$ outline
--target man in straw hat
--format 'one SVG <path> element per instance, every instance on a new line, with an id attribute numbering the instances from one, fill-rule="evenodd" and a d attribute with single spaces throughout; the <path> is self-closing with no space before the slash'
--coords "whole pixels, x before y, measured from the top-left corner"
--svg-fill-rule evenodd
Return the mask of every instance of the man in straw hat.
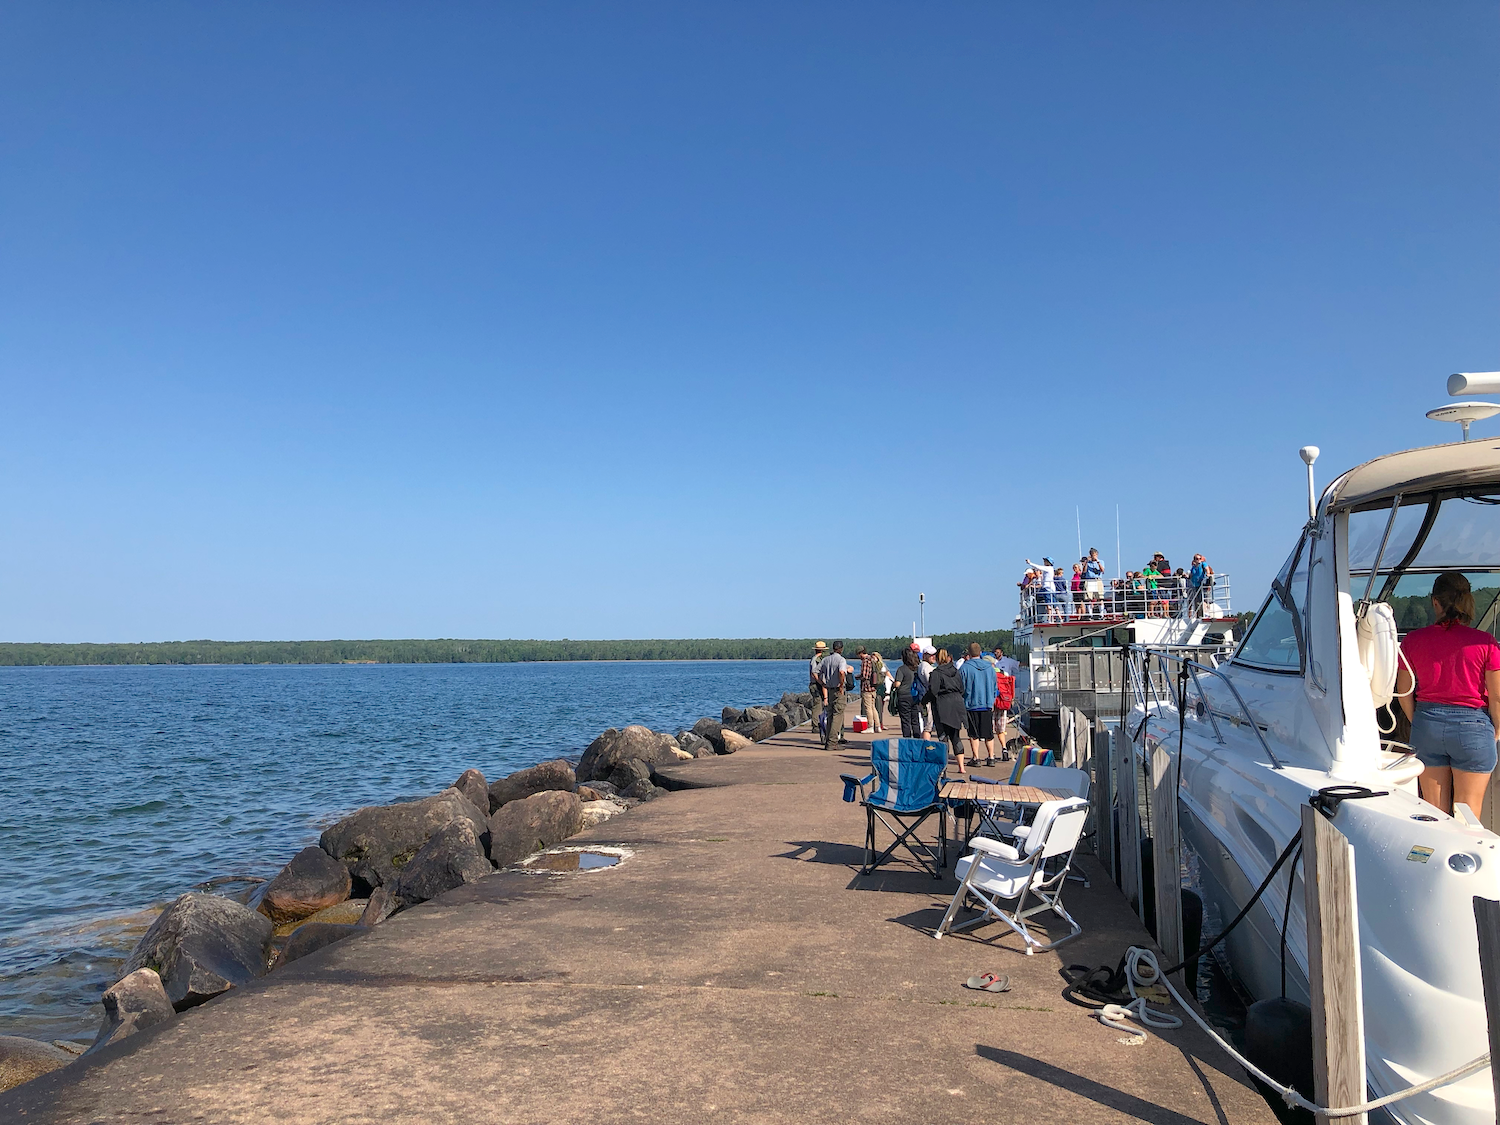
<path id="1" fill-rule="evenodd" d="M 814 652 L 809 665 L 809 685 L 808 690 L 812 698 L 811 708 L 814 726 L 816 726 L 818 717 L 825 702 L 819 669 L 827 650 L 826 642 L 819 640 L 814 644 Z"/>

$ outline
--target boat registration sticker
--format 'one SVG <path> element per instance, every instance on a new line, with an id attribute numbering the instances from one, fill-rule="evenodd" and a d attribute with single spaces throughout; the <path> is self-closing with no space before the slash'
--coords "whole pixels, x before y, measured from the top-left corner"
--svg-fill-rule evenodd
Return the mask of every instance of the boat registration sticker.
<path id="1" fill-rule="evenodd" d="M 1434 853 L 1434 848 L 1419 846 L 1414 846 L 1410 851 L 1406 857 L 1408 861 L 1426 864 Z"/>

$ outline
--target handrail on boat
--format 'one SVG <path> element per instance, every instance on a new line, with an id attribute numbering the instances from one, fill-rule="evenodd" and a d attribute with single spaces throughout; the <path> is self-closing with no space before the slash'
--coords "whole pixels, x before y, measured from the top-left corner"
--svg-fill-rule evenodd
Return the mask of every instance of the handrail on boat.
<path id="1" fill-rule="evenodd" d="M 1152 701 L 1161 707 L 1162 701 L 1157 697 L 1155 687 L 1144 667 L 1154 653 L 1159 662 L 1170 660 L 1187 668 L 1214 727 L 1216 741 L 1222 744 L 1224 739 L 1217 723 L 1212 703 L 1199 682 L 1198 673 L 1206 673 L 1221 681 L 1227 687 L 1237 703 L 1243 718 L 1253 729 L 1262 748 L 1276 770 L 1284 768 L 1264 736 L 1264 732 L 1233 682 L 1219 669 L 1162 648 L 1132 645 L 1127 647 L 1127 657 L 1136 649 L 1142 653 L 1141 683 L 1136 683 L 1134 661 L 1131 661 L 1132 687 L 1143 707 L 1149 709 L 1144 688 L 1149 688 Z"/>

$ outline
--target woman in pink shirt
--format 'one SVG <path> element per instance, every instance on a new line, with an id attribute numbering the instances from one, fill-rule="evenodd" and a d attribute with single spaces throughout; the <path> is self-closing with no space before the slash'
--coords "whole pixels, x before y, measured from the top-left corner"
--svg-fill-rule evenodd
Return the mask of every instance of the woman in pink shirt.
<path id="1" fill-rule="evenodd" d="M 1490 633 L 1470 627 L 1476 609 L 1469 581 L 1461 572 L 1445 572 L 1436 577 L 1431 594 L 1437 623 L 1408 633 L 1401 646 L 1408 667 L 1401 667 L 1396 684 L 1401 706 L 1411 721 L 1411 744 L 1425 767 L 1417 782 L 1424 800 L 1451 815 L 1455 802 L 1467 805 L 1477 816 L 1497 760 L 1496 732 L 1500 727 L 1500 646 Z"/>

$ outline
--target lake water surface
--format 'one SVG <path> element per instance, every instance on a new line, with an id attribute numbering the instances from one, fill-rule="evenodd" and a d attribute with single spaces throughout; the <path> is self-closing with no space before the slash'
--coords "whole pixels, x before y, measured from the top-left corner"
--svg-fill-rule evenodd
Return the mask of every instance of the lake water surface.
<path id="1" fill-rule="evenodd" d="M 234 875 L 268 877 L 340 815 L 358 807 L 436 793 L 471 766 L 493 778 L 552 757 L 575 758 L 605 727 L 637 723 L 672 732 L 723 706 L 770 702 L 807 686 L 803 661 L 698 661 L 448 665 L 259 666 L 0 668 L 0 1034 L 90 1040 L 101 1016 L 97 1001 L 160 906 L 196 885 Z"/>

